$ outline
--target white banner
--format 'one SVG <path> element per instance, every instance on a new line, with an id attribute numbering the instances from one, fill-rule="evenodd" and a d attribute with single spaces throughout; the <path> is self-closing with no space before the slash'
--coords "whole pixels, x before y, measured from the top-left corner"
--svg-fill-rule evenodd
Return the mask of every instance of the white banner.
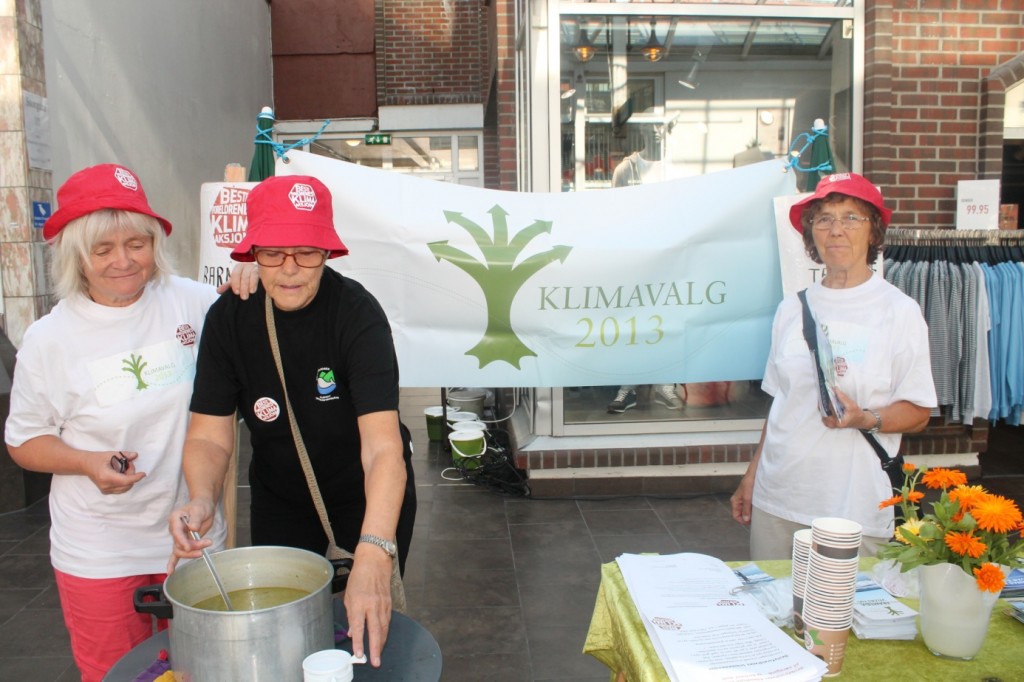
<path id="1" fill-rule="evenodd" d="M 278 161 L 276 173 L 315 175 L 332 190 L 337 231 L 352 253 L 329 264 L 369 288 L 386 310 L 394 333 L 403 386 L 580 386 L 760 379 L 763 373 L 770 339 L 770 324 L 781 293 L 773 198 L 795 192 L 794 174 L 782 172 L 782 162 L 771 161 L 694 178 L 600 191 L 550 194 L 505 192 L 453 185 L 363 167 L 293 150 L 286 165 Z"/>

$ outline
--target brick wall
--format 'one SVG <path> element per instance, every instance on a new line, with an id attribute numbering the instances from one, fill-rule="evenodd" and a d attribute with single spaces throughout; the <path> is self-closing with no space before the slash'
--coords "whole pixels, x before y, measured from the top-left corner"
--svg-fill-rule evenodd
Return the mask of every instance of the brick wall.
<path id="1" fill-rule="evenodd" d="M 895 209 L 893 224 L 900 227 L 953 228 L 955 221 L 955 193 L 958 180 L 1000 176 L 1002 167 L 1002 122 L 1003 92 L 1011 82 L 1005 75 L 1024 55 L 1024 4 L 1019 0 L 867 0 L 866 11 L 864 174 L 880 185 Z"/>
<path id="2" fill-rule="evenodd" d="M 488 55 L 487 25 L 483 0 L 376 0 L 377 76 L 377 99 L 380 105 L 397 105 L 481 103 L 486 92 Z"/>

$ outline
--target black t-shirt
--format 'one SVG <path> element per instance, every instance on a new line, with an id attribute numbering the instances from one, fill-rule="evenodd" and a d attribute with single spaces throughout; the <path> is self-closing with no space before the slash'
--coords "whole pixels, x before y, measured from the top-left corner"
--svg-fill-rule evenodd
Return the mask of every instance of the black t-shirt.
<path id="1" fill-rule="evenodd" d="M 323 497 L 333 519 L 340 512 L 362 516 L 365 500 L 357 417 L 372 412 L 398 410 L 399 395 L 398 366 L 389 324 L 379 302 L 360 284 L 325 267 L 317 294 L 307 307 L 294 311 L 274 310 L 280 351 L 291 403 Z M 253 453 L 250 471 L 253 516 L 286 513 L 315 514 L 310 494 L 295 448 L 281 388 L 269 342 L 265 316 L 265 290 L 261 287 L 246 302 L 233 295 L 224 295 L 210 308 L 201 338 L 191 410 L 196 413 L 224 416 L 240 411 L 250 431 Z M 406 444 L 407 471 L 409 452 Z"/>

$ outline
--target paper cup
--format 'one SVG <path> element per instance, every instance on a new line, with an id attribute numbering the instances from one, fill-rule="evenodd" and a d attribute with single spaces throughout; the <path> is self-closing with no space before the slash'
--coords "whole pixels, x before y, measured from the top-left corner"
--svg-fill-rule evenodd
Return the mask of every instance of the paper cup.
<path id="1" fill-rule="evenodd" d="M 806 649 L 825 662 L 828 667 L 828 672 L 823 676 L 830 677 L 838 675 L 841 671 L 845 655 L 846 646 L 850 631 L 849 627 L 835 630 L 814 627 L 808 622 L 804 637 Z"/>
<path id="2" fill-rule="evenodd" d="M 352 682 L 354 675 L 353 664 L 366 662 L 366 657 L 356 658 L 345 650 L 329 649 L 315 652 L 304 659 L 302 665 L 304 682 Z"/>
<path id="3" fill-rule="evenodd" d="M 453 431 L 456 430 L 466 430 L 487 431 L 487 426 L 484 422 L 476 420 L 468 420 L 466 421 L 461 421 L 453 422 L 451 426 Z"/>

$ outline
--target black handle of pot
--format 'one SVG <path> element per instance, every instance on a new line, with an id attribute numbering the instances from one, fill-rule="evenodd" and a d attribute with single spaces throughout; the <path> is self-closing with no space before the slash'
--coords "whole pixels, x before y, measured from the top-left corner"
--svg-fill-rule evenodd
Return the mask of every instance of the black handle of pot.
<path id="1" fill-rule="evenodd" d="M 329 561 L 334 569 L 334 575 L 331 587 L 333 593 L 338 593 L 344 591 L 347 585 L 347 581 L 351 572 L 353 565 L 353 559 L 349 558 L 331 559 Z M 348 569 L 343 573 L 338 573 L 342 569 Z"/>
<path id="2" fill-rule="evenodd" d="M 149 614 L 161 619 L 169 619 L 173 617 L 173 608 L 171 603 L 167 601 L 163 593 L 163 584 L 154 584 L 137 588 L 134 593 L 133 602 L 134 608 L 136 612 L 144 614 Z M 150 597 L 152 601 L 143 601 Z"/>

